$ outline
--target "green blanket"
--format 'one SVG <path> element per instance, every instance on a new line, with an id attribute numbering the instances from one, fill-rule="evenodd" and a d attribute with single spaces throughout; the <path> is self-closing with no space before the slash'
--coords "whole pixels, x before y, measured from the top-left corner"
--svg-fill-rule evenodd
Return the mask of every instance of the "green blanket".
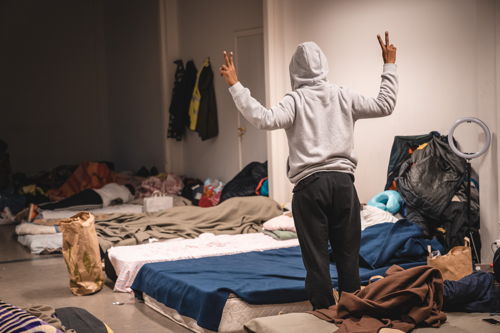
<path id="1" fill-rule="evenodd" d="M 113 246 L 134 245 L 142 243 L 149 238 L 168 239 L 180 237 L 185 238 L 194 238 L 202 233 L 209 232 L 216 234 L 236 234 L 260 232 L 262 223 L 281 214 L 282 210 L 274 200 L 261 196 L 253 196 L 251 197 L 237 197 L 229 199 L 217 206 L 206 208 L 191 206 L 174 207 L 162 212 L 146 214 L 113 214 L 96 218 L 96 230 L 101 248 L 105 251 Z"/>

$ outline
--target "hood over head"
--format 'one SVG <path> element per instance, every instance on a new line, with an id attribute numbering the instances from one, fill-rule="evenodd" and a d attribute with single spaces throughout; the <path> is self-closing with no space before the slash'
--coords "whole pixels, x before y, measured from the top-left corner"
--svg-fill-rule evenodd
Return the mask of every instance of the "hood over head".
<path id="1" fill-rule="evenodd" d="M 312 86 L 327 83 L 328 65 L 326 57 L 318 45 L 314 42 L 305 42 L 300 44 L 299 44 L 291 60 L 289 67 L 292 89 L 294 90 L 304 86 Z"/>

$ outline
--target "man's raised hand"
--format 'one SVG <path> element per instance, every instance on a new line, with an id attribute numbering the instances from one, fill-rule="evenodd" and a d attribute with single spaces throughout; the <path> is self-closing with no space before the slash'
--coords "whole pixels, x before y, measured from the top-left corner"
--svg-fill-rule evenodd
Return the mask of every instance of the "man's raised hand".
<path id="1" fill-rule="evenodd" d="M 232 86 L 238 82 L 237 74 L 236 73 L 236 69 L 234 65 L 233 56 L 233 51 L 228 54 L 229 53 L 225 51 L 223 52 L 224 56 L 224 63 L 220 68 L 220 75 L 225 79 L 226 83 L 230 86 Z"/>
<path id="2" fill-rule="evenodd" d="M 389 34 L 387 30 L 385 33 L 385 44 L 382 40 L 381 36 L 377 35 L 378 40 L 382 50 L 382 54 L 384 62 L 385 63 L 395 63 L 396 59 L 396 54 L 397 48 L 392 44 L 390 44 L 389 39 Z"/>

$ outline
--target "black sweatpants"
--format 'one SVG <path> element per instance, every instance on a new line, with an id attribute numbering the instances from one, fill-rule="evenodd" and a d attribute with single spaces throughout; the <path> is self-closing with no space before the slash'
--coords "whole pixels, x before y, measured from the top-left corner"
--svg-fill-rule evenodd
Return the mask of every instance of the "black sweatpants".
<path id="1" fill-rule="evenodd" d="M 293 215 L 304 262 L 307 273 L 305 284 L 306 291 L 314 309 L 327 308 L 335 303 L 332 293 L 332 286 L 329 268 L 330 261 L 328 247 L 329 241 L 331 246 L 336 263 L 339 279 L 339 291 L 354 292 L 360 288 L 359 265 L 359 253 L 361 228 L 360 217 L 360 206 L 352 175 L 339 172 L 320 172 L 311 175 L 302 180 L 295 186 L 292 204 Z"/>
<path id="2" fill-rule="evenodd" d="M 71 208 L 74 209 L 89 209 L 102 208 L 103 202 L 102 197 L 95 191 L 91 189 L 86 189 L 74 195 L 56 202 L 48 203 L 44 204 L 40 204 L 39 207 L 46 210 L 59 210 Z"/>

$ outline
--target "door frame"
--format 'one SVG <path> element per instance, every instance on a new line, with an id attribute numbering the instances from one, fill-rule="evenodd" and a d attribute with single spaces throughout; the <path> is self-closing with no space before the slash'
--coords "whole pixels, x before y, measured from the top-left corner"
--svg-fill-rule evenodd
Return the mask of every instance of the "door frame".
<path id="1" fill-rule="evenodd" d="M 264 28 L 260 27 L 253 28 L 234 31 L 234 51 L 236 55 L 237 66 L 238 64 L 238 56 L 239 52 L 238 47 L 238 38 L 243 37 L 263 35 L 262 36 L 263 41 L 265 45 L 264 32 Z M 238 165 L 240 170 L 244 168 L 243 163 L 242 140 L 242 136 L 238 136 Z M 237 123 L 237 129 L 241 128 L 242 124 L 242 116 L 240 112 L 238 112 Z M 265 47 L 263 44 L 263 52 L 264 50 L 263 58 L 265 63 Z M 266 153 L 268 148 L 266 144 Z M 265 96 L 266 101 L 268 96 Z M 264 73 L 265 71 L 265 65 L 264 66 Z M 264 94 L 267 95 L 265 90 Z M 264 83 L 265 85 L 265 78 Z M 266 140 L 267 142 L 267 135 Z"/>

